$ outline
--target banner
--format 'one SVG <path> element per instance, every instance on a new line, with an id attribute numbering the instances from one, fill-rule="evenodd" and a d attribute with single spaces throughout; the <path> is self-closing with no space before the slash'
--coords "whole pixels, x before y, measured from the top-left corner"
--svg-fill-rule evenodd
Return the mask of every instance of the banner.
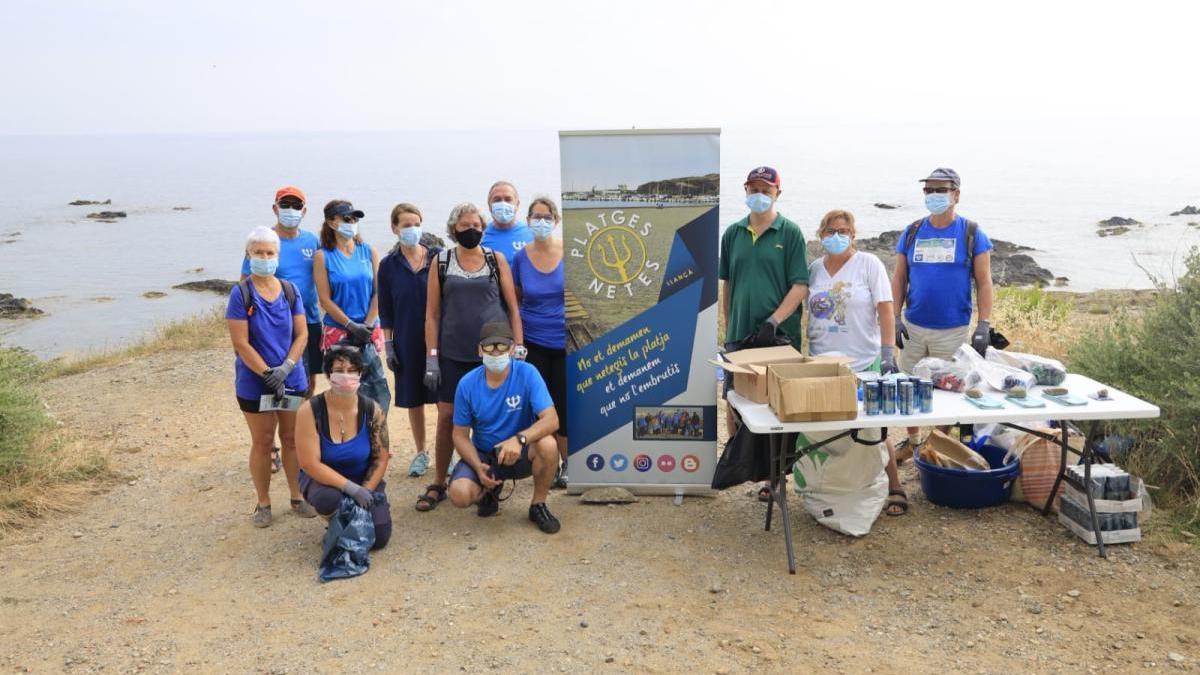
<path id="1" fill-rule="evenodd" d="M 569 441 L 569 492 L 576 494 L 590 487 L 618 485 L 643 494 L 709 494 L 716 457 L 717 408 L 714 369 L 708 362 L 716 345 L 719 170 L 719 130 L 560 132 L 567 346 L 567 425 Z"/>

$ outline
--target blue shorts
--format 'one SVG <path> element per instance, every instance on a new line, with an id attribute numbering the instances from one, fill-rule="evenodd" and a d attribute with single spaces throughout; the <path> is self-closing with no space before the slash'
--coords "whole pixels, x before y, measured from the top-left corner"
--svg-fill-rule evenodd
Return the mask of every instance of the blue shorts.
<path id="1" fill-rule="evenodd" d="M 519 459 L 513 465 L 501 465 L 497 463 L 494 451 L 486 453 L 477 450 L 480 457 L 481 462 L 492 467 L 492 474 L 495 480 L 516 480 L 531 477 L 533 470 L 532 463 L 529 457 L 529 446 L 524 446 L 521 451 Z M 465 461 L 459 461 L 451 474 L 450 482 L 461 478 L 465 478 L 482 485 L 475 470 Z"/>

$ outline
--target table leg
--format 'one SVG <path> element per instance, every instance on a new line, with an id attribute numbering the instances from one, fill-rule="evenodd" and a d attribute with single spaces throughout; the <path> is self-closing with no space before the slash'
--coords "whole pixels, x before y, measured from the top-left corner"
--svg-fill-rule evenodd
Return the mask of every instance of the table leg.
<path id="1" fill-rule="evenodd" d="M 778 458 L 778 485 L 773 487 L 773 492 L 777 490 L 778 497 L 784 531 L 789 573 L 794 575 L 796 568 L 787 496 L 786 465 L 789 453 L 784 446 L 787 435 L 773 434 L 772 437 L 777 439 L 776 443 Z"/>
<path id="2" fill-rule="evenodd" d="M 768 498 L 764 529 L 770 532 L 775 499 L 775 485 L 777 478 L 778 455 L 780 443 L 778 434 L 768 434 L 769 460 L 769 469 Z"/>
<path id="3" fill-rule="evenodd" d="M 1084 485 L 1092 524 L 1092 528 L 1097 541 L 1098 553 L 1100 557 L 1107 558 L 1094 500 L 1090 487 L 1091 483 L 1090 479 L 1091 475 L 1092 455 L 1089 445 L 1085 444 L 1081 459 L 1084 464 Z M 1064 439 L 1067 432 L 1064 428 Z"/>
<path id="4" fill-rule="evenodd" d="M 1059 422 L 1062 429 L 1061 446 L 1061 453 L 1060 466 L 1053 486 L 1042 512 L 1043 516 L 1049 514 L 1062 481 L 1066 475 L 1069 448 L 1068 439 L 1068 430 L 1065 423 Z"/>

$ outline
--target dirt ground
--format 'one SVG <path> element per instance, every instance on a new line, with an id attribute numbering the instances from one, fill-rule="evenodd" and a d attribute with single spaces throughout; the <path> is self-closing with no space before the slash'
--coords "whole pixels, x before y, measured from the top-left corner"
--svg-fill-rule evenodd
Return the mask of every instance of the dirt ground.
<path id="1" fill-rule="evenodd" d="M 371 571 L 358 579 L 321 584 L 315 579 L 323 523 L 290 515 L 282 473 L 272 485 L 276 522 L 264 531 L 250 526 L 254 499 L 246 463 L 248 435 L 231 393 L 231 354 L 220 350 L 157 356 L 54 381 L 46 394 L 53 412 L 69 429 L 109 451 L 121 479 L 75 514 L 45 521 L 0 543 L 0 669 L 45 672 L 300 672 L 585 671 L 696 672 L 1047 672 L 1193 670 L 1200 659 L 1200 585 L 1195 547 L 1147 543 L 1111 547 L 1108 561 L 1027 506 L 1012 505 L 975 512 L 942 509 L 925 502 L 910 464 L 901 467 L 913 508 L 902 518 L 881 517 L 869 537 L 854 540 L 823 528 L 805 514 L 799 497 L 791 496 L 799 565 L 796 576 L 786 574 L 782 531 L 762 531 L 763 505 L 750 498 L 750 485 L 674 506 L 668 498 L 648 498 L 624 507 L 587 506 L 559 492 L 549 502 L 564 524 L 560 534 L 544 536 L 525 519 L 528 484 L 491 520 L 443 505 L 430 515 L 411 508 L 422 480 L 402 476 L 413 450 L 404 415 L 392 415 L 393 462 L 389 485 L 396 531 L 388 548 L 371 556 Z"/>

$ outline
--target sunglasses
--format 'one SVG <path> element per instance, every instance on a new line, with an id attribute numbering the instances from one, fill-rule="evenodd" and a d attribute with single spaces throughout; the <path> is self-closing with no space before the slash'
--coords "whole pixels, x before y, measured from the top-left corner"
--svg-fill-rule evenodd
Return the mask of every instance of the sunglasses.
<path id="1" fill-rule="evenodd" d="M 283 208 L 294 209 L 298 210 L 304 207 L 303 201 L 292 198 L 284 198 L 278 202 L 278 207 Z"/>
<path id="2" fill-rule="evenodd" d="M 929 187 L 925 187 L 923 190 L 924 194 L 945 194 L 956 190 L 956 188 L 948 187 L 939 187 L 933 188 Z"/>
<path id="3" fill-rule="evenodd" d="M 358 222 L 358 219 L 353 216 L 345 215 L 344 216 L 340 216 L 340 220 L 344 223 L 349 224 L 353 224 Z"/>
<path id="4" fill-rule="evenodd" d="M 503 354 L 509 352 L 511 348 L 511 345 L 506 343 L 493 343 L 495 344 L 481 345 L 481 348 L 484 353 L 491 354 Z"/>

